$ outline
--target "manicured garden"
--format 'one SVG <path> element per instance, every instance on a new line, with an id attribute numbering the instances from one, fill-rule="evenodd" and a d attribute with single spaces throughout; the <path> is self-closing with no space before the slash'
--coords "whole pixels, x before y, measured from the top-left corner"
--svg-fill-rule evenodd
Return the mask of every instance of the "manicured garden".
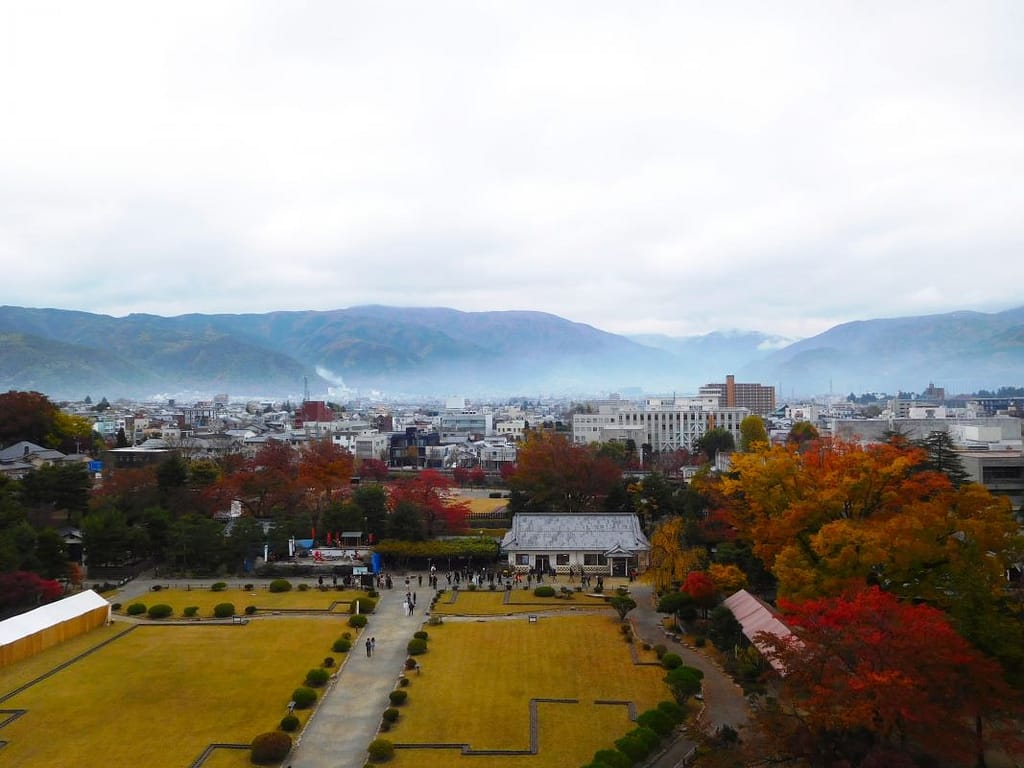
<path id="1" fill-rule="evenodd" d="M 330 610 L 333 604 L 334 613 L 347 613 L 353 600 L 366 598 L 366 591 L 355 590 L 315 589 L 298 590 L 296 582 L 289 591 L 274 592 L 267 589 L 265 581 L 252 590 L 234 588 L 217 591 L 207 588 L 187 589 L 179 587 L 148 592 L 121 603 L 119 612 L 126 612 L 130 604 L 142 603 L 147 609 L 156 604 L 170 605 L 173 612 L 169 618 L 178 619 L 183 618 L 187 608 L 196 607 L 195 616 L 202 618 L 212 618 L 215 606 L 225 603 L 234 605 L 236 615 L 243 615 L 247 606 L 254 606 L 260 610 L 273 611 Z M 120 602 L 116 595 L 110 598 L 116 605 Z"/>
<path id="2" fill-rule="evenodd" d="M 464 759 L 481 768 L 494 768 L 519 765 L 560 767 L 587 764 L 596 750 L 612 746 L 613 740 L 633 729 L 625 704 L 595 704 L 594 701 L 632 701 L 639 713 L 671 697 L 663 681 L 666 672 L 658 666 L 635 666 L 617 618 L 609 614 L 541 618 L 537 621 L 450 622 L 429 628 L 428 653 L 416 657 L 422 668 L 422 674 L 409 674 L 408 699 L 385 737 L 396 743 L 467 743 L 474 749 L 526 750 L 530 745 L 530 699 L 578 699 L 578 703 L 538 703 L 538 755 L 460 757 L 458 750 L 397 749 L 393 765 L 425 768 L 449 766 Z M 655 661 L 655 653 L 636 648 L 642 660 Z"/>
<path id="3" fill-rule="evenodd" d="M 450 602 L 452 594 L 451 590 L 446 590 L 431 610 L 432 614 L 445 615 L 500 615 L 571 609 L 588 610 L 607 608 L 608 604 L 604 597 L 591 595 L 584 592 L 575 592 L 574 585 L 562 584 L 554 584 L 555 594 L 560 596 L 537 597 L 534 593 L 534 586 L 525 590 L 519 585 L 514 586 L 507 604 L 504 586 L 493 591 L 486 586 L 475 590 L 461 588 L 455 603 Z M 560 591 L 563 587 L 570 590 L 571 597 Z"/>
<path id="4" fill-rule="evenodd" d="M 302 686 L 309 670 L 319 667 L 328 655 L 341 660 L 344 654 L 331 651 L 332 645 L 346 631 L 356 634 L 342 619 L 278 617 L 241 626 L 142 626 L 2 703 L 5 709 L 25 709 L 28 713 L 2 728 L 4 764 L 33 768 L 65 764 L 72 755 L 78 768 L 130 765 L 175 768 L 190 764 L 209 743 L 250 743 L 257 734 L 276 730 L 297 687 Z M 125 624 L 114 624 L 52 649 L 4 670 L 1 695 L 125 629 Z M 206 764 L 207 768 L 249 765 L 249 751 L 216 753 Z M 303 725 L 310 710 L 297 709 L 295 714 Z"/>

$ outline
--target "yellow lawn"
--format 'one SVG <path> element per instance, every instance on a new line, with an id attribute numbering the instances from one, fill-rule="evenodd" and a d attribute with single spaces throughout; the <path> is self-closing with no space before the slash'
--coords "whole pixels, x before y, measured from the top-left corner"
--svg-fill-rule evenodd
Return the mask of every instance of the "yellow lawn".
<path id="1" fill-rule="evenodd" d="M 469 507 L 471 513 L 481 514 L 493 512 L 508 505 L 508 499 L 476 498 L 463 498 L 459 500 L 465 502 Z"/>
<path id="2" fill-rule="evenodd" d="M 461 589 L 455 603 L 449 603 L 451 592 L 446 592 L 432 610 L 432 613 L 443 615 L 472 615 L 470 616 L 517 614 L 559 610 L 591 610 L 605 608 L 612 612 L 605 599 L 600 597 L 592 597 L 583 593 L 574 593 L 571 599 L 535 597 L 531 589 L 525 591 L 514 587 L 509 605 L 503 602 L 505 593 L 503 589 L 492 592 L 488 589 L 472 591 Z"/>
<path id="3" fill-rule="evenodd" d="M 307 670 L 320 665 L 331 652 L 331 643 L 348 628 L 341 619 L 274 617 L 235 626 L 143 626 L 3 703 L 5 709 L 25 709 L 29 712 L 0 730 L 0 737 L 8 741 L 2 753 L 3 764 L 28 768 L 46 768 L 65 764 L 72 754 L 76 768 L 141 765 L 153 768 L 179 768 L 192 762 L 210 742 L 249 743 L 255 734 L 276 728 L 294 688 L 302 684 Z M 84 646 L 75 640 L 5 670 L 0 689 L 5 694 L 40 667 L 56 664 Z M 247 761 L 247 753 L 221 756 L 212 766 L 242 765 Z M 95 641 L 125 627 L 122 623 L 83 636 Z"/>
<path id="4" fill-rule="evenodd" d="M 398 750 L 394 763 L 398 768 L 440 768 L 464 762 L 477 768 L 525 767 L 556 768 L 587 763 L 595 752 L 633 728 L 625 706 L 594 704 L 599 699 L 634 701 L 639 713 L 669 697 L 660 667 L 634 666 L 615 617 L 594 615 L 542 618 L 534 624 L 521 619 L 480 622 L 451 622 L 430 628 L 429 652 L 420 658 L 423 674 L 410 676 L 409 698 L 398 724 L 385 736 L 396 742 L 468 743 L 473 749 L 524 749 L 529 747 L 529 699 L 534 698 L 578 698 L 578 704 L 546 703 L 539 704 L 540 754 L 520 757 L 460 756 L 457 751 Z M 644 657 L 653 659 L 653 654 L 641 652 Z"/>

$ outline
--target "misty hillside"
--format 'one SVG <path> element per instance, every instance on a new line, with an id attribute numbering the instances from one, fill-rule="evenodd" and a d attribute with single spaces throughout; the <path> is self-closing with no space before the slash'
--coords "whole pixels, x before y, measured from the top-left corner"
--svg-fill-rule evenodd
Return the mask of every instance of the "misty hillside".
<path id="1" fill-rule="evenodd" d="M 524 394 L 594 395 L 632 387 L 648 393 L 690 393 L 733 372 L 739 380 L 775 385 L 781 397 L 872 391 L 920 390 L 931 381 L 953 393 L 1018 384 L 1024 379 L 1024 308 L 993 314 L 969 312 L 845 323 L 813 338 L 793 342 L 756 332 L 726 331 L 684 338 L 650 335 L 627 338 L 543 312 L 464 312 L 443 308 L 354 307 L 329 311 L 304 311 L 163 317 L 138 313 L 120 318 L 75 311 L 0 306 L 0 388 L 39 390 L 59 399 L 93 396 L 142 397 L 171 393 L 297 396 L 307 380 L 312 394 L 323 395 L 329 386 L 379 390 L 390 395 L 436 395 L 498 396 Z"/>

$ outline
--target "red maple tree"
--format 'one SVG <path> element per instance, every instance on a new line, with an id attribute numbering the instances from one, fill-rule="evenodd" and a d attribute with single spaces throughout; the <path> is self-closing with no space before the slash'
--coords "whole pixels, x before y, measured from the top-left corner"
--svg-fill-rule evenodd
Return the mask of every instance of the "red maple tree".
<path id="1" fill-rule="evenodd" d="M 801 745 L 804 756 L 820 762 L 824 754 L 843 755 L 848 764 L 860 764 L 871 755 L 891 752 L 933 756 L 946 765 L 971 764 L 984 754 L 986 726 L 998 725 L 1000 716 L 1013 711 L 1017 698 L 1003 680 L 1001 667 L 975 650 L 955 631 L 942 611 L 900 600 L 874 586 L 848 596 L 782 604 L 786 622 L 796 633 L 786 639 L 762 632 L 756 639 L 767 648 L 766 655 L 787 670 L 783 685 L 789 715 L 788 746 Z"/>

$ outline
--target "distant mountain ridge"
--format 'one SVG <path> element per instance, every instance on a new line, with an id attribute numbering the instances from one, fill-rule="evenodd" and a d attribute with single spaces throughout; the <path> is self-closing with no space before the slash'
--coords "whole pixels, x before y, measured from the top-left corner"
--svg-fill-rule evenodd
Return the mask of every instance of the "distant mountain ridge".
<path id="1" fill-rule="evenodd" d="M 371 305 L 326 311 L 296 311 L 255 314 L 191 314 L 172 317 L 136 314 L 120 318 L 69 310 L 0 306 L 0 389 L 36 389 L 60 400 L 96 396 L 141 398 L 161 394 L 296 396 L 307 381 L 314 396 L 333 385 L 397 395 L 441 395 L 498 396 L 518 394 L 590 395 L 633 387 L 649 393 L 693 393 L 701 385 L 735 373 L 738 380 L 776 385 L 780 395 L 922 389 L 930 380 L 951 391 L 1019 384 L 1024 377 L 1024 307 L 993 314 L 970 312 L 846 323 L 810 339 L 793 342 L 753 331 L 726 331 L 685 338 L 650 335 L 627 338 L 546 313 L 528 311 L 466 312 L 444 308 L 403 308 Z"/>

